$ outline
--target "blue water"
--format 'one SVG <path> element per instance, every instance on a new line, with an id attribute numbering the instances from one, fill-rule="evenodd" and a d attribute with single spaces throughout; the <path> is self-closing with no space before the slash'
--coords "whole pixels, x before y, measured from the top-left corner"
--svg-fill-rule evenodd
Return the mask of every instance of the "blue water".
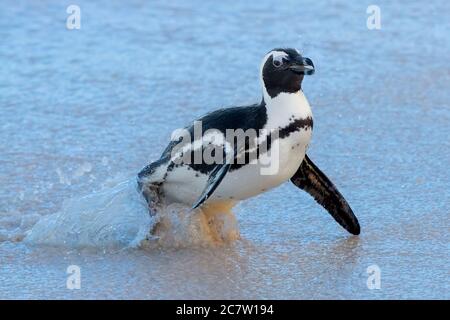
<path id="1" fill-rule="evenodd" d="M 68 2 L 3 0 L 0 17 L 0 298 L 235 298 L 354 298 L 375 299 L 398 298 L 450 298 L 450 71 L 449 60 L 450 4 L 446 1 L 376 1 L 381 10 L 381 30 L 366 29 L 367 7 L 372 1 L 262 1 L 230 4 L 214 1 L 75 1 L 81 8 L 81 30 L 67 30 L 66 23 Z M 336 183 L 360 219 L 362 234 L 351 238 L 308 195 L 288 184 L 240 204 L 235 210 L 242 240 L 218 246 L 146 249 L 118 249 L 29 246 L 22 239 L 41 217 L 60 211 L 65 200 L 80 197 L 134 176 L 142 167 L 159 156 L 174 129 L 184 126 L 188 121 L 218 107 L 258 102 L 261 96 L 258 78 L 259 62 L 268 50 L 281 46 L 296 47 L 315 62 L 316 74 L 305 79 L 303 87 L 314 112 L 315 124 L 309 153 L 314 162 Z M 73 263 L 81 267 L 82 283 L 80 290 L 66 289 L 67 267 Z M 381 289 L 370 290 L 367 286 L 367 266 L 376 265 L 381 269 Z"/>

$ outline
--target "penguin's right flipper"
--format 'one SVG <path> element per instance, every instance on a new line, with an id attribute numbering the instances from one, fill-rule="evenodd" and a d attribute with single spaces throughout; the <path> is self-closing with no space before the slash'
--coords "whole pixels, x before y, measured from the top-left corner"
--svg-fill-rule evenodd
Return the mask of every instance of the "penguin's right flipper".
<path id="1" fill-rule="evenodd" d="M 230 162 L 220 165 L 216 165 L 210 174 L 205 188 L 202 193 L 198 200 L 196 201 L 192 207 L 192 209 L 195 209 L 202 205 L 213 193 L 219 185 L 229 170 L 231 166 Z"/>
<path id="2" fill-rule="evenodd" d="M 357 235 L 360 233 L 360 226 L 358 220 L 346 200 L 324 173 L 305 155 L 304 160 L 291 180 L 296 186 L 310 194 L 321 206 L 325 208 L 334 219 L 345 229 L 352 234 Z"/>

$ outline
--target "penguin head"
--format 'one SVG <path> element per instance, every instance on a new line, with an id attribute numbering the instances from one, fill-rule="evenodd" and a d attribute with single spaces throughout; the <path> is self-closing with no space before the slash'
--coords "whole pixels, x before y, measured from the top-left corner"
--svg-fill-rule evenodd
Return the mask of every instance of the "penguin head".
<path id="1" fill-rule="evenodd" d="M 303 57 L 298 50 L 289 48 L 287 49 L 273 49 L 265 56 L 262 63 L 260 72 L 261 72 L 262 85 L 271 98 L 273 98 L 282 92 L 292 93 L 300 90 L 304 75 L 312 75 L 315 70 L 313 62 L 308 58 Z"/>

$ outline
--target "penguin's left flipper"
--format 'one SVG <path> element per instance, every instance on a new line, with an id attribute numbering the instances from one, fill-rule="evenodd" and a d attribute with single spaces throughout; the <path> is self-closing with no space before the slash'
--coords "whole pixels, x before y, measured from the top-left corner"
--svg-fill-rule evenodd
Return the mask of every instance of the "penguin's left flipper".
<path id="1" fill-rule="evenodd" d="M 196 201 L 192 207 L 192 209 L 195 209 L 202 205 L 212 194 L 219 185 L 232 165 L 229 161 L 228 163 L 220 164 L 216 165 L 210 174 L 208 180 L 206 186 L 198 200 Z"/>
<path id="2" fill-rule="evenodd" d="M 309 193 L 319 204 L 325 208 L 338 223 L 350 233 L 356 235 L 360 234 L 360 226 L 358 221 L 352 210 L 347 202 L 331 181 L 326 176 L 309 158 L 306 154 L 304 159 L 297 171 L 291 179 L 294 184 L 301 189 Z"/>

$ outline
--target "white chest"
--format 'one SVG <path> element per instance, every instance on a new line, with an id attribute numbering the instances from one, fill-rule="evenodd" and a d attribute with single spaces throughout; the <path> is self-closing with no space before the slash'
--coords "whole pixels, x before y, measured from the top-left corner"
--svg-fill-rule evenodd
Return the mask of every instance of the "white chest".
<path id="1" fill-rule="evenodd" d="M 305 119 L 309 117 L 312 118 L 312 113 L 310 105 L 302 91 L 299 91 L 295 93 L 281 93 L 274 98 L 270 98 L 267 94 L 264 95 L 265 99 L 268 119 L 265 128 L 268 129 L 272 129 L 283 128 L 287 126 L 295 119 Z"/>
<path id="2" fill-rule="evenodd" d="M 306 150 L 310 142 L 312 134 L 312 128 L 309 123 L 307 126 L 308 121 L 312 123 L 312 114 L 310 106 L 302 91 L 295 93 L 282 93 L 272 99 L 265 97 L 267 113 L 267 123 L 264 128 L 268 131 L 275 132 L 275 137 L 272 136 L 272 141 L 270 151 L 266 156 L 262 156 L 258 161 L 258 165 L 250 166 L 243 171 L 239 170 L 241 174 L 239 177 L 246 177 L 244 186 L 251 190 L 238 190 L 245 195 L 254 195 L 254 192 L 259 193 L 263 190 L 267 190 L 281 184 L 292 177 L 299 167 L 304 158 Z M 299 123 L 305 123 L 304 127 L 298 126 Z"/>

